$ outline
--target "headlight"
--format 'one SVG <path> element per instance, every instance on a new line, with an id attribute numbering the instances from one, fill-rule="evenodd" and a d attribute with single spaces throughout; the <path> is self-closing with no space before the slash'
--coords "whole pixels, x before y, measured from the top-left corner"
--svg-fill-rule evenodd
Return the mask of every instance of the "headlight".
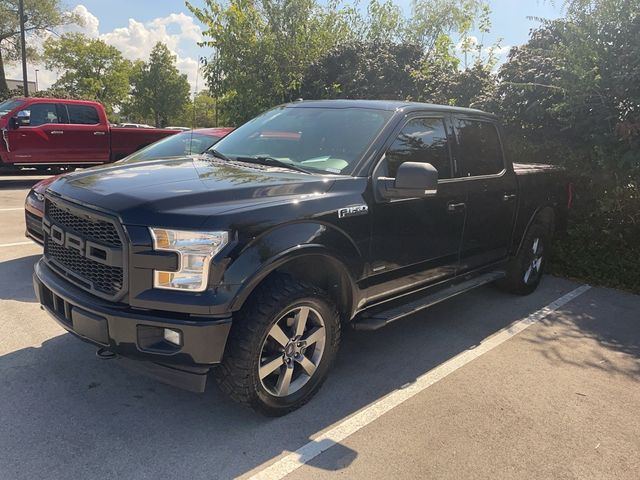
<path id="1" fill-rule="evenodd" d="M 155 250 L 177 252 L 179 259 L 177 272 L 171 272 L 154 270 L 154 287 L 162 289 L 185 290 L 196 292 L 204 291 L 207 287 L 208 273 L 211 260 L 228 242 L 228 232 L 204 232 L 173 230 L 158 228 L 150 228 Z"/>

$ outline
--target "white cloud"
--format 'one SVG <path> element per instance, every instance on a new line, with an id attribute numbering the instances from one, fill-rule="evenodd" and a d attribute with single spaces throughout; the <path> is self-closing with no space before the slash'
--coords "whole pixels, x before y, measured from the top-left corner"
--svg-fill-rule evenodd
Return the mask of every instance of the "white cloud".
<path id="1" fill-rule="evenodd" d="M 76 32 L 84 34 L 91 38 L 97 38 L 99 34 L 99 19 L 91 13 L 84 5 L 78 5 L 72 9 L 72 13 L 76 14 L 80 19 L 82 25 L 72 25 L 66 26 L 61 29 L 61 32 L 65 33 L 70 32 Z"/>
<path id="2" fill-rule="evenodd" d="M 185 53 L 186 50 L 193 50 L 193 46 L 203 38 L 200 26 L 196 24 L 194 18 L 183 13 L 173 13 L 165 17 L 160 17 L 144 23 L 130 18 L 126 27 L 120 27 L 100 35 L 99 28 L 99 20 L 83 5 L 77 5 L 72 11 L 82 19 L 82 25 L 75 25 L 64 27 L 60 32 L 80 32 L 91 38 L 98 38 L 119 49 L 125 58 L 132 60 L 148 60 L 152 48 L 158 42 L 163 42 L 176 57 L 176 67 L 186 75 L 194 91 L 199 64 L 198 59 Z M 29 65 L 28 74 L 30 81 L 35 79 L 35 68 L 39 69 L 38 76 L 38 86 L 41 90 L 47 88 L 56 81 L 57 73 L 45 70 L 43 65 Z M 22 78 L 21 66 L 17 64 L 6 66 L 7 78 Z M 204 86 L 203 78 L 198 78 L 198 90 L 202 90 Z"/>
<path id="3" fill-rule="evenodd" d="M 174 13 L 164 17 L 158 18 L 146 23 L 139 22 L 134 19 L 129 19 L 127 27 L 117 28 L 110 32 L 100 35 L 100 39 L 120 49 L 125 57 L 134 60 L 138 59 L 147 60 L 152 49 L 157 42 L 163 42 L 176 57 L 176 66 L 183 73 L 187 74 L 190 83 L 194 89 L 198 67 L 198 59 L 188 56 L 181 56 L 181 45 L 188 44 L 192 45 L 202 40 L 201 28 L 195 23 L 194 18 L 182 13 Z"/>

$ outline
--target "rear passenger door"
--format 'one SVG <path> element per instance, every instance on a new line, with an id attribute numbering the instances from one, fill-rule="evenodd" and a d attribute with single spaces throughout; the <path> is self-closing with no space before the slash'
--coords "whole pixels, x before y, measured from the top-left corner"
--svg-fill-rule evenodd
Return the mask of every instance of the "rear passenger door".
<path id="1" fill-rule="evenodd" d="M 462 244 L 460 272 L 469 270 L 496 262 L 506 257 L 510 246 L 517 203 L 517 181 L 512 168 L 507 168 L 499 132 L 495 123 L 488 119 L 458 116 L 454 120 L 454 127 L 457 150 L 456 158 L 463 177 L 467 195 L 467 214 Z"/>
<path id="2" fill-rule="evenodd" d="M 68 147 L 67 156 L 68 161 L 80 163 L 104 163 L 109 161 L 110 157 L 109 127 L 105 122 L 101 122 L 96 106 L 66 103 L 62 106 L 65 110 L 67 123 L 64 128 L 65 143 Z"/>

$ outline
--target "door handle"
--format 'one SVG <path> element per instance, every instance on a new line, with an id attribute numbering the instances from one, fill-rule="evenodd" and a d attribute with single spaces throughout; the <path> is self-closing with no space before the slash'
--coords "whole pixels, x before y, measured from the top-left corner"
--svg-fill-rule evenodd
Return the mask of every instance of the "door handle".
<path id="1" fill-rule="evenodd" d="M 100 135 L 104 135 L 107 133 L 103 131 L 96 131 L 92 133 L 94 134 L 92 135 L 96 135 L 96 136 Z"/>
<path id="2" fill-rule="evenodd" d="M 450 213 L 454 213 L 458 211 L 463 210 L 466 208 L 466 203 L 462 202 L 461 203 L 457 203 L 449 202 L 447 205 L 447 211 Z"/>
<path id="3" fill-rule="evenodd" d="M 509 194 L 505 193 L 502 198 L 503 201 L 508 201 L 513 200 L 517 198 L 517 194 Z"/>
<path id="4" fill-rule="evenodd" d="M 49 132 L 51 135 L 62 135 L 64 132 L 60 130 L 53 130 Z"/>

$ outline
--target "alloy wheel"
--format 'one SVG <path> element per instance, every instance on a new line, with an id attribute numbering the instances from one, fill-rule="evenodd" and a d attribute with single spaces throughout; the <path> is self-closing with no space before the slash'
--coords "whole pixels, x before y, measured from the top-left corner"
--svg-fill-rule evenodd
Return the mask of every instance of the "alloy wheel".
<path id="1" fill-rule="evenodd" d="M 529 266 L 525 272 L 524 277 L 524 283 L 528 285 L 536 281 L 541 274 L 543 259 L 543 244 L 542 240 L 538 237 L 533 239 L 531 251 L 532 250 L 530 258 L 531 258 Z"/>
<path id="2" fill-rule="evenodd" d="M 301 306 L 290 310 L 279 318 L 272 326 L 261 348 L 259 368 L 258 374 L 262 385 L 271 395 L 278 397 L 285 397 L 299 391 L 313 376 L 320 363 L 325 349 L 326 337 L 326 332 L 324 320 L 318 311 L 308 306 Z"/>

